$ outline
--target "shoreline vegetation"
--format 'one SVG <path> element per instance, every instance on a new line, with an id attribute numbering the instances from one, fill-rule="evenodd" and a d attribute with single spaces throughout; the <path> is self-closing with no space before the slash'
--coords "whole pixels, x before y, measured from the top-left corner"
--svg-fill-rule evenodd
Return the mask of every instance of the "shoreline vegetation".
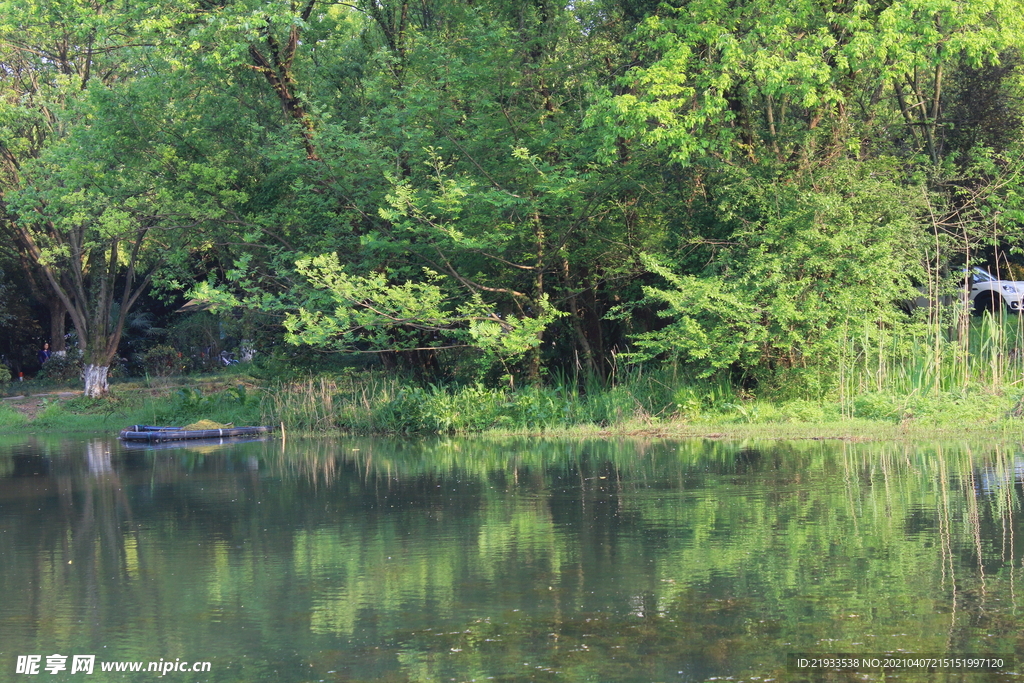
<path id="1" fill-rule="evenodd" d="M 538 428 L 494 428 L 477 431 L 427 432 L 362 432 L 350 430 L 312 430 L 285 426 L 288 438 L 355 436 L 438 436 L 567 438 L 576 439 L 708 439 L 782 441 L 803 440 L 830 440 L 858 442 L 922 440 L 975 440 L 1024 441 L 1024 422 L 1009 419 L 969 424 L 947 424 L 917 421 L 892 422 L 854 418 L 843 418 L 826 422 L 781 422 L 745 423 L 714 420 L 691 422 L 676 418 L 654 423 L 631 421 L 607 425 L 587 424 Z M 93 413 L 62 399 L 50 400 L 38 395 L 29 397 L 30 401 L 47 400 L 27 410 L 16 404 L 0 404 L 0 434 L 7 436 L 26 435 L 41 432 L 84 435 L 100 433 L 112 436 L 129 424 L 134 424 L 149 411 Z M 276 436 L 281 436 L 280 424 L 267 420 L 245 422 L 271 425 Z"/>
<path id="2" fill-rule="evenodd" d="M 727 379 L 696 379 L 668 366 L 652 371 L 636 366 L 611 382 L 572 378 L 554 378 L 542 385 L 494 387 L 480 383 L 437 385 L 374 370 L 343 370 L 289 380 L 263 371 L 258 364 L 234 367 L 218 374 L 124 380 L 113 385 L 111 397 L 89 399 L 73 386 L 35 381 L 0 385 L 0 432 L 11 434 L 48 430 L 64 432 L 115 432 L 129 424 L 183 425 L 203 418 L 222 423 L 270 425 L 291 435 L 537 435 L 588 438 L 628 437 L 888 440 L 981 437 L 1002 440 L 1024 438 L 1024 370 L 1017 343 L 1020 325 L 1016 318 L 997 331 L 987 317 L 977 325 L 986 334 L 975 338 L 969 353 L 958 355 L 950 344 L 936 356 L 933 349 L 893 342 L 893 346 L 910 350 L 901 358 L 861 355 L 854 364 L 838 369 L 845 378 L 840 387 L 820 396 L 790 395 L 779 389 L 761 394 L 741 389 Z"/>

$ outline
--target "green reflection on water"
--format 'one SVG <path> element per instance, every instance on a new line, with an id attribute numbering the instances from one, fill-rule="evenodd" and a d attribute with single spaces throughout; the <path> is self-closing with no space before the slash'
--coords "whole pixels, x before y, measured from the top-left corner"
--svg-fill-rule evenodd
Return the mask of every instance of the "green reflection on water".
<path id="1" fill-rule="evenodd" d="M 784 666 L 789 652 L 1009 653 L 1024 651 L 1019 610 L 1021 476 L 1024 460 L 1017 448 L 956 444 L 742 443 L 715 441 L 357 440 L 275 441 L 132 451 L 108 440 L 40 439 L 0 443 L 0 679 L 12 679 L 17 654 L 97 654 L 98 660 L 210 659 L 212 672 L 186 679 L 215 681 L 498 680 L 572 681 L 801 680 Z M 833 674 L 831 680 L 865 680 L 857 674 Z"/>

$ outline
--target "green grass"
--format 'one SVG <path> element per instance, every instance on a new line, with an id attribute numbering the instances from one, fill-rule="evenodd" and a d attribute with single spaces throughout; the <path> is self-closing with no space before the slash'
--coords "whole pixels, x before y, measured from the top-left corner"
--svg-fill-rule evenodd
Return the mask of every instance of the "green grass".
<path id="1" fill-rule="evenodd" d="M 256 424 L 262 417 L 260 406 L 262 398 L 261 393 L 240 382 L 233 386 L 223 387 L 223 381 L 212 383 L 216 388 L 204 388 L 197 382 L 187 385 L 157 387 L 115 387 L 109 397 L 104 399 L 89 399 L 82 396 L 64 398 L 54 395 L 37 395 L 29 398 L 39 409 L 34 418 L 30 420 L 10 405 L 0 405 L 0 427 L 7 427 L 13 430 L 48 430 L 68 432 L 116 431 L 132 424 L 152 424 L 180 426 L 202 419 L 210 419 L 221 423 Z"/>
<path id="2" fill-rule="evenodd" d="M 1022 391 L 993 392 L 980 384 L 947 392 L 865 391 L 841 400 L 837 397 L 816 400 L 759 398 L 743 394 L 723 382 L 680 381 L 667 372 L 634 376 L 612 387 L 591 386 L 582 391 L 563 385 L 512 390 L 475 385 L 461 387 L 409 386 L 384 378 L 312 378 L 267 390 L 262 406 L 265 423 L 284 424 L 288 430 L 318 433 L 336 431 L 355 433 L 560 433 L 578 429 L 618 432 L 682 430 L 709 432 L 758 426 L 768 430 L 795 425 L 826 425 L 831 432 L 862 431 L 868 423 L 883 431 L 963 429 L 965 425 L 980 429 L 1013 429 L 1024 423 L 1019 416 Z"/>
<path id="3" fill-rule="evenodd" d="M 618 373 L 614 382 L 563 375 L 543 386 L 509 387 L 422 384 L 374 370 L 353 370 L 258 386 L 252 377 L 234 369 L 217 375 L 142 379 L 114 384 L 112 400 L 42 398 L 47 404 L 32 422 L 5 406 L 0 413 L 0 426 L 12 429 L 111 430 L 135 423 L 181 425 L 205 418 L 223 423 L 284 425 L 289 432 L 374 434 L 567 433 L 575 431 L 685 433 L 781 433 L 806 428 L 811 432 L 842 434 L 959 430 L 967 425 L 976 430 L 1014 431 L 1024 423 L 1024 331 L 1021 317 L 973 317 L 959 335 L 920 327 L 847 339 L 844 355 L 837 368 L 827 368 L 836 381 L 815 378 L 812 370 L 793 374 L 795 384 L 743 390 L 725 377 L 702 379 L 677 367 L 633 367 Z"/>
<path id="4" fill-rule="evenodd" d="M 27 421 L 27 418 L 19 412 L 7 405 L 0 404 L 0 429 L 13 429 L 23 427 Z"/>
<path id="5" fill-rule="evenodd" d="M 979 317 L 972 317 L 944 327 L 911 327 L 870 335 L 866 332 L 859 338 L 847 337 L 839 371 L 839 393 L 841 397 L 852 397 L 868 392 L 885 392 L 897 394 L 933 394 L 981 389 L 993 393 L 1000 393 L 1022 387 L 1024 375 L 1024 317 L 1015 315 L 986 315 Z"/>
<path id="6" fill-rule="evenodd" d="M 455 388 L 405 386 L 382 377 L 350 377 L 312 378 L 259 391 L 240 385 L 226 390 L 207 392 L 186 387 L 168 389 L 159 396 L 115 395 L 112 400 L 48 399 L 32 422 L 6 405 L 0 406 L 0 427 L 12 430 L 95 431 L 112 432 L 134 423 L 182 425 L 204 418 L 223 423 L 284 425 L 289 433 L 413 434 L 418 433 L 465 434 L 479 433 L 572 435 L 642 434 L 681 436 L 715 435 L 770 438 L 888 438 L 895 435 L 961 435 L 965 429 L 995 433 L 1024 431 L 1020 393 L 993 394 L 981 389 L 936 394 L 865 392 L 843 404 L 836 400 L 742 398 L 721 385 L 690 383 L 676 387 L 653 376 L 588 393 L 558 387 L 525 388 L 516 391 L 478 386 Z"/>

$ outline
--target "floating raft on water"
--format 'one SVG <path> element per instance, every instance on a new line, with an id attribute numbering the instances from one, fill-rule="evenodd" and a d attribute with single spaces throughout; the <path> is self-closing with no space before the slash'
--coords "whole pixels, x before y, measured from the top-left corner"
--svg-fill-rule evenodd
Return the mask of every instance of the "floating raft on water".
<path id="1" fill-rule="evenodd" d="M 271 433 L 272 428 L 265 426 L 248 426 L 207 429 L 186 429 L 182 428 L 141 425 L 134 425 L 121 431 L 119 438 L 126 441 L 160 441 L 254 436 Z"/>
<path id="2" fill-rule="evenodd" d="M 128 440 L 122 441 L 123 448 L 130 450 L 139 449 L 150 451 L 158 449 L 195 449 L 201 451 L 205 449 L 218 449 L 229 445 L 233 446 L 243 444 L 265 442 L 271 437 L 266 434 L 255 436 L 181 440 L 151 441 L 132 441 Z"/>

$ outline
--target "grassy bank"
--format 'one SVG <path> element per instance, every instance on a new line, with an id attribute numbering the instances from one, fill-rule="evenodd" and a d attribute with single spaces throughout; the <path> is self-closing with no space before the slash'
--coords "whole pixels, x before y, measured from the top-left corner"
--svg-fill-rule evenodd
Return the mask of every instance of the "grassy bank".
<path id="1" fill-rule="evenodd" d="M 911 435 L 962 435 L 965 431 L 1012 436 L 1024 431 L 1024 325 L 1021 318 L 986 317 L 974 319 L 951 342 L 948 335 L 882 338 L 874 347 L 852 341 L 830 380 L 804 375 L 797 384 L 745 389 L 724 378 L 698 378 L 668 365 L 654 370 L 637 366 L 606 381 L 576 377 L 550 378 L 545 385 L 513 387 L 421 383 L 377 370 L 340 371 L 296 380 L 249 374 L 241 365 L 214 375 L 134 380 L 116 383 L 110 399 L 95 402 L 75 395 L 66 387 L 28 382 L 3 387 L 8 395 L 20 391 L 31 395 L 21 399 L 0 401 L 1 430 L 114 431 L 132 423 L 185 425 L 203 418 L 223 423 L 283 425 L 291 433 L 410 434 L 472 434 L 477 433 L 602 435 L 606 434 L 713 435 L 800 438 L 894 438 Z"/>
<path id="2" fill-rule="evenodd" d="M 677 437 L 710 436 L 745 438 L 829 438 L 882 439 L 921 436 L 962 436 L 966 431 L 1011 437 L 1024 433 L 1022 392 L 1011 387 L 999 392 L 980 384 L 943 392 L 863 391 L 851 396 L 813 400 L 758 398 L 741 394 L 727 384 L 684 382 L 666 373 L 638 373 L 611 387 L 578 387 L 565 384 L 543 387 L 508 388 L 419 386 L 370 372 L 318 377 L 283 383 L 262 383 L 245 376 L 186 378 L 185 383 L 154 386 L 125 383 L 114 387 L 112 398 L 100 401 L 58 393 L 40 394 L 0 404 L 0 431 L 113 432 L 133 423 L 184 425 L 204 418 L 223 423 L 284 425 L 289 433 L 414 434 L 459 434 L 490 433 L 588 436 L 633 435 Z"/>
<path id="3" fill-rule="evenodd" d="M 476 433 L 483 432 L 604 434 L 608 433 L 770 435 L 815 437 L 961 433 L 965 430 L 1013 433 L 1024 429 L 1020 391 L 991 392 L 985 386 L 972 386 L 944 392 L 898 394 L 884 391 L 867 391 L 842 399 L 772 399 L 743 396 L 724 384 L 702 383 L 672 384 L 667 376 L 639 376 L 610 388 L 581 391 L 563 387 L 529 387 L 513 391 L 479 386 L 455 388 L 406 386 L 384 379 L 360 383 L 334 378 L 317 378 L 284 386 L 266 396 L 264 403 L 265 414 L 297 431 L 371 433 Z"/>
<path id="4" fill-rule="evenodd" d="M 183 425 L 205 418 L 224 423 L 254 424 L 262 420 L 260 401 L 262 391 L 253 377 L 240 373 L 124 381 L 113 384 L 110 397 L 100 400 L 87 399 L 73 386 L 25 382 L 7 390 L 7 395 L 0 402 L 0 431 L 113 432 L 132 424 L 154 424 Z"/>

